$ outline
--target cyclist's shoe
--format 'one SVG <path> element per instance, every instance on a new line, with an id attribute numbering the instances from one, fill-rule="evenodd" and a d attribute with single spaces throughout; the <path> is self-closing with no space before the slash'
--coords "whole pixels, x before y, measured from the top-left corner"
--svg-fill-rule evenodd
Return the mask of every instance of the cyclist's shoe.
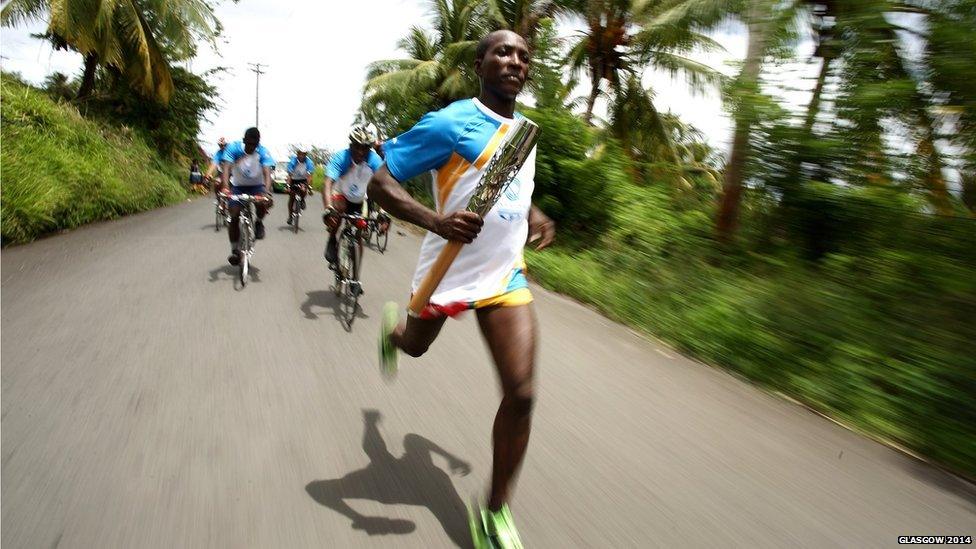
<path id="1" fill-rule="evenodd" d="M 240 254 L 239 250 L 234 249 L 228 257 L 228 261 L 231 265 L 236 266 L 240 264 Z"/>
<path id="2" fill-rule="evenodd" d="M 287 222 L 288 225 L 292 225 L 293 223 L 293 214 L 290 213 L 288 217 Z"/>
<path id="3" fill-rule="evenodd" d="M 265 228 L 262 220 L 258 220 L 255 225 L 255 238 L 258 240 L 264 239 L 265 235 Z"/>
<path id="4" fill-rule="evenodd" d="M 379 353 L 381 373 L 386 379 L 391 380 L 395 378 L 398 370 L 398 350 L 391 340 L 390 337 L 399 322 L 399 306 L 394 302 L 388 302 L 384 305 L 381 323 L 381 331 L 379 339 Z"/>
<path id="5" fill-rule="evenodd" d="M 510 510 L 506 503 L 499 511 L 495 512 L 477 504 L 468 508 L 469 522 L 473 543 L 476 549 L 523 549 L 523 545 L 513 522 Z"/>

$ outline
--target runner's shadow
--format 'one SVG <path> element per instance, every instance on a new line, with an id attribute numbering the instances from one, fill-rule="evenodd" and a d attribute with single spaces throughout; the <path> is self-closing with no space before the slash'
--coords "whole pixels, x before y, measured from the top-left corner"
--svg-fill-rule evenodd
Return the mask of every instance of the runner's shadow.
<path id="1" fill-rule="evenodd" d="M 397 459 L 388 451 L 378 427 L 381 415 L 377 410 L 363 410 L 364 432 L 362 447 L 371 462 L 364 468 L 350 473 L 339 479 L 312 481 L 306 487 L 307 493 L 317 502 L 349 518 L 353 529 L 362 530 L 371 535 L 407 534 L 415 530 L 416 526 L 412 521 L 385 517 L 363 515 L 348 505 L 346 499 L 365 499 L 392 505 L 403 504 L 427 507 L 441 524 L 447 534 L 456 545 L 466 547 L 470 545 L 465 507 L 453 484 L 449 474 L 434 464 L 432 457 L 436 455 L 446 460 L 451 472 L 467 475 L 471 469 L 469 464 L 454 456 L 427 439 L 417 434 L 407 434 L 403 440 L 404 454 Z"/>

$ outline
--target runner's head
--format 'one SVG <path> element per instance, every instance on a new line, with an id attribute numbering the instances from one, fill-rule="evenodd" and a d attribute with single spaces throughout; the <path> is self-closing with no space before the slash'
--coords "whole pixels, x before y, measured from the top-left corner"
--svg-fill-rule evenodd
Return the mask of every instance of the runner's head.
<path id="1" fill-rule="evenodd" d="M 370 131 L 363 125 L 353 127 L 349 135 L 350 143 L 349 149 L 354 163 L 359 164 L 364 161 L 373 145 L 374 137 Z"/>
<path id="2" fill-rule="evenodd" d="M 251 127 L 246 130 L 243 138 L 244 150 L 246 154 L 253 154 L 260 142 L 260 131 L 255 127 Z"/>
<path id="3" fill-rule="evenodd" d="M 531 56 L 527 43 L 523 37 L 509 30 L 498 30 L 488 34 L 477 44 L 475 59 L 475 72 L 479 77 L 483 91 L 506 100 L 513 101 L 522 89 L 528 77 L 528 72 Z"/>
<path id="4" fill-rule="evenodd" d="M 307 156 L 307 151 L 303 148 L 298 148 L 296 151 L 296 155 L 297 159 L 301 162 L 304 162 Z"/>

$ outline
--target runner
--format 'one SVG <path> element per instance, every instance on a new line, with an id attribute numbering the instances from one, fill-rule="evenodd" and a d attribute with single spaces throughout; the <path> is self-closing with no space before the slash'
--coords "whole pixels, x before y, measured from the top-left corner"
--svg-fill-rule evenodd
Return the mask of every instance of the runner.
<path id="1" fill-rule="evenodd" d="M 264 238 L 265 232 L 263 221 L 271 202 L 272 185 L 270 171 L 270 167 L 274 165 L 274 160 L 265 148 L 260 145 L 260 131 L 254 127 L 246 130 L 243 140 L 229 144 L 222 154 L 222 189 L 225 194 L 233 194 L 268 195 L 268 203 L 256 203 L 258 220 L 255 224 L 255 238 L 259 240 Z M 231 222 L 227 228 L 232 251 L 227 261 L 232 265 L 237 265 L 240 261 L 240 252 L 238 247 L 239 233 L 238 219 L 242 205 L 231 199 L 230 204 Z M 233 185 L 230 184 L 230 175 L 233 175 Z"/>
<path id="2" fill-rule="evenodd" d="M 485 218 L 464 210 L 493 151 L 515 117 L 515 100 L 527 80 L 530 55 L 525 39 L 510 31 L 495 31 L 478 43 L 474 68 L 482 84 L 479 97 L 458 101 L 439 111 L 427 114 L 411 130 L 384 143 L 385 163 L 369 183 L 369 196 L 393 215 L 427 229 L 413 283 L 414 291 L 449 239 L 467 244 L 450 267 L 422 314 L 399 323 L 397 306 L 389 302 L 385 308 L 380 343 L 380 358 L 383 371 L 389 376 L 396 374 L 398 350 L 417 358 L 425 353 L 440 331 L 446 318 L 473 308 L 500 378 L 503 395 L 493 426 L 493 466 L 490 490 L 486 505 L 479 504 L 472 516 L 472 531 L 477 547 L 521 548 L 508 503 L 515 476 L 522 462 L 528 442 L 535 391 L 534 380 L 537 328 L 532 299 L 523 270 L 523 248 L 529 235 L 539 240 L 538 249 L 548 246 L 556 236 L 553 222 L 531 203 L 536 154 L 533 150 L 514 181 Z M 427 171 L 432 171 L 436 212 L 418 203 L 399 184 Z"/>

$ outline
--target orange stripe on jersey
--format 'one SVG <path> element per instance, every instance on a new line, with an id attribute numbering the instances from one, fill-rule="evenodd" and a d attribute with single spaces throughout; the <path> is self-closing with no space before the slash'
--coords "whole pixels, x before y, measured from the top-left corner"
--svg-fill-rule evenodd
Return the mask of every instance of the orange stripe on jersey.
<path id="1" fill-rule="evenodd" d="M 448 161 L 438 172 L 437 178 L 438 202 L 437 206 L 438 210 L 442 210 L 447 198 L 458 180 L 471 164 L 459 154 L 454 152 Z"/>
<path id="2" fill-rule="evenodd" d="M 474 164 L 477 169 L 481 170 L 494 153 L 509 128 L 509 124 L 502 124 L 490 140 Z"/>

